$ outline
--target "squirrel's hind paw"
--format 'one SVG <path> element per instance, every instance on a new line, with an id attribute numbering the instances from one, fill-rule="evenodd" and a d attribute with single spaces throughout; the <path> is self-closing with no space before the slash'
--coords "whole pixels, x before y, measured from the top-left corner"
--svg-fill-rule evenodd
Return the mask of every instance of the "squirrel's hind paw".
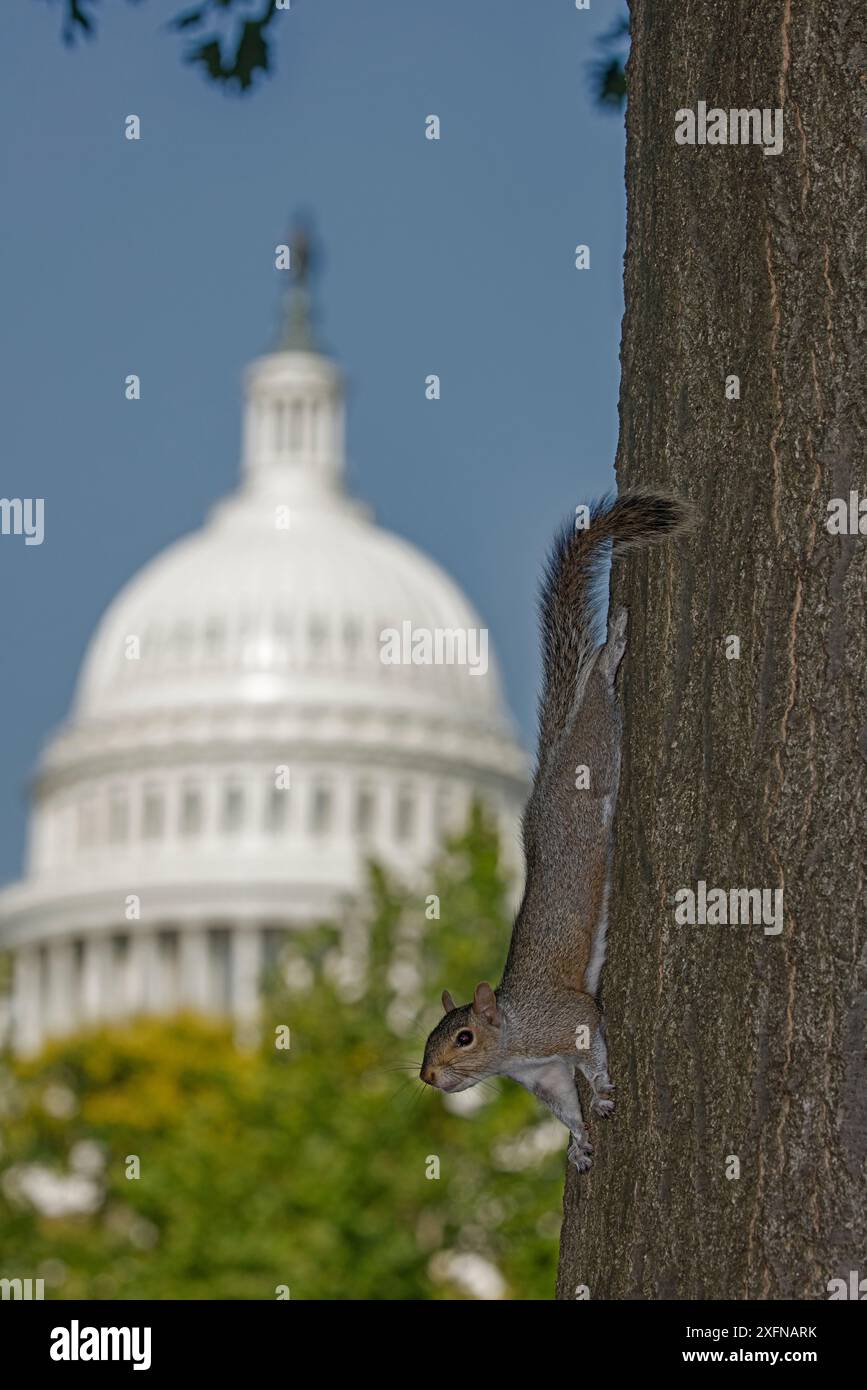
<path id="1" fill-rule="evenodd" d="M 592 1147 L 586 1138 L 579 1141 L 574 1135 L 568 1150 L 567 1157 L 580 1173 L 586 1171 L 592 1166 Z"/>
<path id="2" fill-rule="evenodd" d="M 606 1118 L 612 1114 L 614 1109 L 614 1099 L 611 1093 L 615 1089 L 606 1071 L 592 1080 L 593 1096 L 591 1103 L 591 1112 L 601 1118 Z"/>

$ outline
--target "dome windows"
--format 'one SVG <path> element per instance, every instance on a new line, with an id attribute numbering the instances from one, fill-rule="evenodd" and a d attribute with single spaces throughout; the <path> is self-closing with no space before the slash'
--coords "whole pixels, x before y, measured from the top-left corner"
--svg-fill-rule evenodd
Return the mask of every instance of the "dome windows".
<path id="1" fill-rule="evenodd" d="M 273 663 L 285 668 L 290 665 L 292 653 L 293 631 L 293 624 L 291 615 L 285 611 L 279 611 L 274 614 L 273 621 Z"/>
<path id="2" fill-rule="evenodd" d="M 286 406 L 284 401 L 278 400 L 274 405 L 272 414 L 273 426 L 273 446 L 275 454 L 280 454 L 284 451 L 286 435 Z"/>
<path id="3" fill-rule="evenodd" d="M 202 795 L 199 787 L 189 785 L 182 787 L 179 824 L 180 833 L 184 836 L 194 836 L 202 832 L 203 824 L 203 810 Z"/>
<path id="4" fill-rule="evenodd" d="M 304 406 L 301 400 L 293 400 L 290 409 L 290 419 L 291 423 L 289 444 L 290 452 L 295 453 L 301 452 L 303 445 Z"/>
<path id="5" fill-rule="evenodd" d="M 220 823 L 222 832 L 226 834 L 238 833 L 243 827 L 245 807 L 244 791 L 242 786 L 234 781 L 230 781 L 223 788 Z"/>
<path id="6" fill-rule="evenodd" d="M 172 628 L 168 640 L 168 650 L 167 654 L 170 662 L 175 665 L 179 665 L 189 660 L 192 650 L 194 639 L 194 633 L 189 623 L 179 622 Z"/>
<path id="7" fill-rule="evenodd" d="M 343 641 L 346 658 L 349 663 L 353 663 L 358 660 L 362 638 L 362 628 L 358 620 L 354 618 L 347 618 L 344 623 L 343 630 Z"/>
<path id="8" fill-rule="evenodd" d="M 455 821 L 452 791 L 451 786 L 447 783 L 443 783 L 436 788 L 434 807 L 434 827 L 438 836 L 450 831 L 453 827 Z"/>
<path id="9" fill-rule="evenodd" d="M 79 803 L 77 821 L 77 841 L 79 849 L 86 849 L 91 848 L 96 844 L 98 836 L 98 819 L 96 803 L 88 797 Z"/>
<path id="10" fill-rule="evenodd" d="M 356 832 L 362 836 L 370 836 L 375 829 L 376 813 L 376 797 L 373 788 L 368 785 L 362 785 L 357 792 L 355 806 L 355 824 Z"/>
<path id="11" fill-rule="evenodd" d="M 216 617 L 208 620 L 204 634 L 204 645 L 205 655 L 208 660 L 216 660 L 222 655 L 225 644 L 226 635 L 224 623 Z"/>
<path id="12" fill-rule="evenodd" d="M 467 789 L 456 777 L 420 781 L 361 761 L 336 771 L 333 762 L 292 763 L 292 790 L 275 784 L 274 769 L 283 753 L 274 752 L 273 759 L 250 767 L 224 766 L 222 771 L 198 763 L 179 769 L 133 773 L 126 783 L 114 778 L 86 785 L 74 800 L 60 794 L 43 805 L 38 853 L 42 869 L 73 861 L 81 851 L 98 852 L 108 858 L 159 844 L 162 858 L 166 853 L 222 854 L 221 841 L 244 839 L 244 853 L 284 846 L 291 854 L 313 842 L 356 843 L 364 856 L 372 842 L 382 849 L 426 851 L 461 820 L 466 809 Z M 494 810 L 507 818 L 507 811 L 495 804 Z"/>
<path id="13" fill-rule="evenodd" d="M 320 399 L 293 395 L 263 400 L 256 409 L 256 453 L 264 441 L 273 460 L 284 460 L 288 457 L 315 457 L 321 453 L 323 437 L 322 403 Z"/>
<path id="14" fill-rule="evenodd" d="M 146 786 L 144 792 L 142 803 L 142 835 L 144 839 L 158 839 L 162 837 L 164 831 L 165 813 L 165 804 L 163 795 L 161 790 L 153 786 Z"/>
<path id="15" fill-rule="evenodd" d="M 310 658 L 312 662 L 320 662 L 326 659 L 328 642 L 328 628 L 324 618 L 314 615 L 310 620 L 308 627 L 308 637 Z"/>
<path id="16" fill-rule="evenodd" d="M 125 792 L 120 789 L 112 789 L 109 795 L 108 820 L 108 839 L 110 844 L 122 844 L 128 840 L 130 825 L 129 803 Z"/>
<path id="17" fill-rule="evenodd" d="M 331 829 L 333 813 L 333 794 L 330 786 L 323 784 L 317 784 L 313 789 L 310 804 L 309 828 L 312 834 L 316 836 L 324 835 Z"/>
<path id="18" fill-rule="evenodd" d="M 288 821 L 289 789 L 271 785 L 266 796 L 265 806 L 264 827 L 267 834 L 279 834 L 285 827 Z"/>
<path id="19" fill-rule="evenodd" d="M 394 826 L 394 839 L 399 842 L 406 842 L 412 839 L 416 828 L 416 801 L 412 788 L 407 785 L 402 785 L 398 788 L 395 803 Z"/>

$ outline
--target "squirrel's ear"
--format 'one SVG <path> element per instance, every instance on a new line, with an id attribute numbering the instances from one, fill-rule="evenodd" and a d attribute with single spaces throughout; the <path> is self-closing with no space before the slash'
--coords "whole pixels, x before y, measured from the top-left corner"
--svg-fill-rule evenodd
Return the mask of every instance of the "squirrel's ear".
<path id="1" fill-rule="evenodd" d="M 444 1012 L 447 1014 L 454 1010 L 456 1006 L 448 990 L 444 990 L 442 994 L 442 1003 Z"/>
<path id="2" fill-rule="evenodd" d="M 473 1011 L 492 1025 L 497 1025 L 501 1021 L 494 992 L 488 983 L 482 982 L 475 988 L 473 999 Z"/>

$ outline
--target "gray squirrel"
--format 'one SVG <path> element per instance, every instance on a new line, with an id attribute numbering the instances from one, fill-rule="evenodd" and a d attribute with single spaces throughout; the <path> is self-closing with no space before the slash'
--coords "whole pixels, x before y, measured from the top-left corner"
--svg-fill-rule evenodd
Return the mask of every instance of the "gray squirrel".
<path id="1" fill-rule="evenodd" d="M 470 1004 L 456 1006 L 447 990 L 441 995 L 445 1014 L 428 1037 L 419 1077 L 444 1092 L 462 1091 L 493 1075 L 509 1076 L 543 1101 L 572 1134 L 567 1156 L 580 1172 L 589 1168 L 592 1156 L 576 1084 L 576 1066 L 592 1087 L 592 1113 L 604 1118 L 613 1111 L 603 1016 L 597 997 L 605 953 L 614 814 L 619 782 L 622 721 L 613 683 L 626 646 L 627 613 L 620 607 L 610 612 L 606 644 L 597 643 L 594 600 L 608 550 L 615 556 L 673 538 L 691 527 L 694 514 L 688 501 L 656 492 L 633 491 L 591 507 L 586 527 L 565 529 L 556 539 L 544 576 L 540 603 L 543 680 L 535 777 L 523 820 L 526 881 L 501 982 L 496 991 L 487 983 L 478 984 Z M 581 767 L 589 769 L 589 781 L 575 775 Z"/>

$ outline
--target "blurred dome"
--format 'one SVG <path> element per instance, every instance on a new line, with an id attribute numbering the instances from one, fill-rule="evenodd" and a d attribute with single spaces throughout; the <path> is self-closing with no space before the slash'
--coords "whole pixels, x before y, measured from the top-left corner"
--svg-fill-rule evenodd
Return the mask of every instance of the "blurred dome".
<path id="1" fill-rule="evenodd" d="M 375 526 L 366 508 L 344 490 L 344 395 L 340 371 L 313 345 L 302 291 L 278 349 L 252 363 L 246 375 L 241 485 L 214 508 L 202 529 L 165 549 L 127 584 L 107 608 L 85 655 L 70 717 L 46 745 L 32 788 L 26 876 L 0 893 L 0 945 L 14 956 L 13 1033 L 15 1046 L 26 1052 L 85 1023 L 181 1008 L 231 1015 L 246 1026 L 256 1014 L 259 980 L 287 931 L 342 914 L 364 891 L 367 860 L 375 858 L 412 881 L 425 872 L 446 831 L 461 824 L 474 797 L 485 801 L 500 827 L 507 862 L 520 872 L 519 823 L 526 782 L 525 756 L 514 739 L 487 633 L 468 600 L 438 566 L 406 541 Z"/>
<path id="2" fill-rule="evenodd" d="M 439 712 L 463 723 L 505 723 L 497 671 L 475 676 L 468 665 L 383 665 L 381 634 L 410 620 L 414 629 L 478 632 L 483 624 L 465 597 L 443 571 L 408 542 L 371 524 L 361 507 L 333 494 L 287 509 L 285 529 L 276 529 L 274 500 L 251 491 L 219 506 L 206 527 L 163 551 L 122 589 L 101 620 L 87 651 L 75 699 L 75 719 L 114 718 L 150 710 L 248 702 L 334 701 L 347 705 Z M 129 639 L 138 639 L 140 655 L 130 660 Z"/>

